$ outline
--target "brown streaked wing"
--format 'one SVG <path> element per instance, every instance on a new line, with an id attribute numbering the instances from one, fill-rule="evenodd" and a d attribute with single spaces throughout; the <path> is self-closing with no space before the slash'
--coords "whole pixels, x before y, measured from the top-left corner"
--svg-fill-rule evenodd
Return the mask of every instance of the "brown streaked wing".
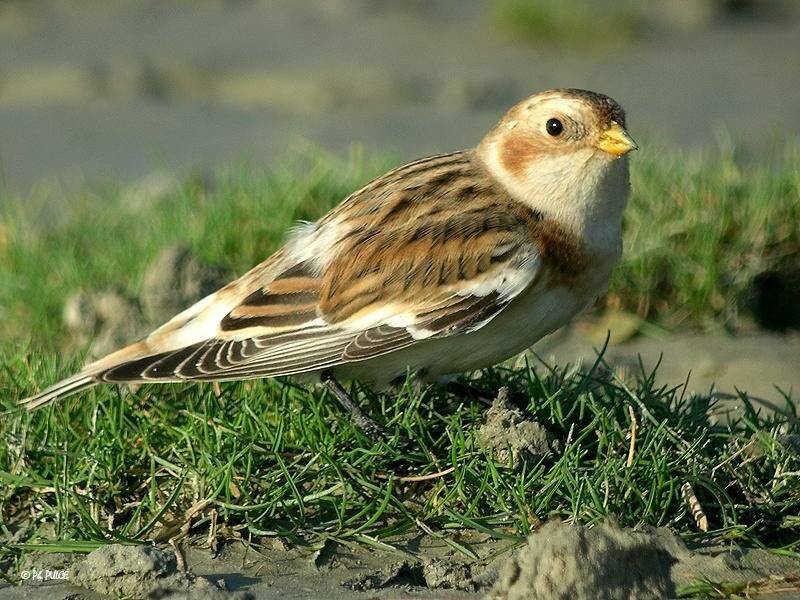
<path id="1" fill-rule="evenodd" d="M 512 199 L 499 189 L 466 152 L 418 161 L 375 180 L 346 200 L 347 212 L 337 208 L 320 222 L 319 227 L 334 226 L 332 214 L 346 219 L 343 236 L 331 250 L 331 260 L 323 270 L 304 262 L 291 266 L 247 296 L 220 321 L 221 337 L 166 353 L 140 358 L 107 370 L 98 377 L 107 381 L 166 380 L 217 380 L 286 375 L 319 370 L 352 361 L 367 360 L 414 344 L 418 339 L 449 336 L 478 329 L 495 316 L 533 281 L 540 266 L 533 233 L 542 216 Z M 387 306 L 402 307 L 408 328 L 381 322 L 356 328 L 354 318 L 384 313 Z"/>
<path id="2" fill-rule="evenodd" d="M 409 331 L 405 328 L 394 327 L 387 325 L 381 325 L 360 333 L 348 344 L 343 353 L 343 362 L 357 361 L 381 355 L 413 344 L 415 340 Z"/>
<path id="3" fill-rule="evenodd" d="M 457 333 L 464 333 L 479 328 L 483 325 L 485 321 L 501 311 L 512 299 L 503 297 L 497 292 L 493 292 L 483 296 L 469 296 L 461 298 L 443 308 L 418 315 L 419 319 L 418 328 L 434 331 L 436 337 L 444 337 Z"/>
<path id="4" fill-rule="evenodd" d="M 131 360 L 105 370 L 97 375 L 98 380 L 113 383 L 119 383 L 137 381 L 172 379 L 180 379 L 175 375 L 175 371 L 181 363 L 191 358 L 192 355 L 201 350 L 209 342 L 201 342 L 174 351 L 166 352 Z"/>
<path id="5" fill-rule="evenodd" d="M 304 342 L 285 343 L 255 351 L 257 347 L 252 338 L 238 341 L 213 339 L 176 350 L 136 359 L 113 367 L 97 374 L 97 380 L 113 383 L 157 381 L 208 381 L 285 375 L 316 370 L 341 363 L 344 349 L 352 340 L 352 333 L 343 334 L 337 331 L 335 335 L 315 339 L 314 343 Z M 233 355 L 241 357 L 240 361 L 232 360 Z"/>
<path id="6" fill-rule="evenodd" d="M 541 214 L 512 199 L 490 179 L 481 166 L 464 153 L 456 160 L 428 163 L 423 173 L 418 176 L 414 170 L 406 171 L 402 187 L 389 179 L 383 186 L 379 180 L 371 184 L 370 193 L 381 202 L 364 198 L 363 205 L 374 206 L 372 210 L 363 209 L 351 199 L 351 210 L 346 215 L 350 233 L 342 237 L 334 249 L 333 258 L 322 275 L 319 296 L 319 314 L 329 323 L 344 323 L 356 316 L 392 303 L 424 307 L 428 303 L 436 304 L 481 280 L 499 276 L 507 269 L 525 269 L 524 262 L 537 253 L 533 233 L 542 218 Z"/>
<path id="7" fill-rule="evenodd" d="M 264 287 L 254 291 L 220 321 L 220 327 L 223 332 L 228 332 L 257 327 L 280 329 L 300 327 L 316 318 L 319 298 L 320 281 L 313 267 L 306 263 L 299 263 L 278 275 Z"/>

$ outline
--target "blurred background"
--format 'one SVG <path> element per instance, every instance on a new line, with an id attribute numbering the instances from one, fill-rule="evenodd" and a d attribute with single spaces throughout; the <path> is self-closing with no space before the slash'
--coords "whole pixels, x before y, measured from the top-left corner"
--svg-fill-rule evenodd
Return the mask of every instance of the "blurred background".
<path id="1" fill-rule="evenodd" d="M 99 0 L 0 0 L 0 197 L 23 195 L 44 184 L 53 198 L 68 197 L 70 190 L 100 183 L 136 181 L 160 171 L 206 170 L 246 162 L 261 168 L 309 141 L 340 155 L 356 142 L 400 160 L 473 145 L 508 107 L 530 93 L 552 87 L 585 87 L 612 95 L 627 108 L 631 132 L 639 140 L 658 140 L 680 148 L 712 147 L 730 137 L 747 157 L 769 156 L 772 148 L 783 149 L 786 137 L 800 131 L 800 2 L 794 0 L 305 0 L 141 0 L 134 2 Z"/>

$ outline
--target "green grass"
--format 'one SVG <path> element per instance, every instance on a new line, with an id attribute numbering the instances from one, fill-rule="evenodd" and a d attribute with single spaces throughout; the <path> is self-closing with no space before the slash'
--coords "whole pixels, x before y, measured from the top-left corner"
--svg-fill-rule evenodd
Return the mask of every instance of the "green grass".
<path id="1" fill-rule="evenodd" d="M 628 0 L 605 2 L 598 0 L 564 0 L 556 2 L 548 0 L 493 0 L 490 4 L 491 16 L 499 28 L 519 40 L 540 46 L 580 49 L 593 48 L 611 48 L 623 46 L 636 36 L 642 18 L 641 9 Z"/>
<path id="2" fill-rule="evenodd" d="M 240 274 L 264 259 L 279 246 L 291 226 L 301 220 L 315 220 L 370 177 L 390 167 L 386 159 L 370 163 L 355 152 L 349 161 L 338 161 L 329 157 L 299 155 L 267 176 L 235 171 L 215 182 L 211 191 L 191 178 L 164 199 L 142 207 L 126 204 L 124 190 L 110 189 L 74 198 L 69 212 L 61 216 L 53 227 L 47 197 L 10 199 L 4 215 L 0 216 L 0 340 L 30 340 L 34 346 L 50 350 L 63 344 L 67 333 L 60 321 L 63 302 L 69 292 L 81 289 L 121 288 L 135 296 L 148 263 L 168 244 L 187 243 L 200 258 Z"/>
<path id="3" fill-rule="evenodd" d="M 624 257 L 612 280 L 610 303 L 668 328 L 687 327 L 714 329 L 729 325 L 733 316 L 740 315 L 748 319 L 759 316 L 749 313 L 753 281 L 761 273 L 800 264 L 800 147 L 788 147 L 782 159 L 773 164 L 747 168 L 738 163 L 733 149 L 724 147 L 717 155 L 682 156 L 664 151 L 646 155 L 633 163 L 631 204 L 625 215 L 625 244 Z"/>
<path id="4" fill-rule="evenodd" d="M 494 460 L 475 440 L 483 409 L 429 389 L 419 394 L 409 385 L 395 397 L 353 387 L 357 400 L 387 425 L 393 436 L 387 443 L 374 443 L 357 431 L 326 394 L 278 381 L 223 385 L 220 397 L 208 386 L 146 386 L 133 393 L 106 386 L 33 414 L 16 413 L 12 399 L 36 383 L 77 365 L 7 353 L 0 391 L 4 445 L 0 449 L 0 504 L 6 536 L 27 522 L 26 544 L 163 539 L 178 531 L 191 504 L 208 501 L 195 526 L 205 525 L 210 508 L 244 537 L 279 536 L 295 541 L 317 536 L 374 543 L 427 527 L 442 533 L 460 550 L 458 530 L 473 529 L 503 539 L 519 539 L 543 520 L 557 518 L 596 523 L 613 514 L 623 525 L 669 525 L 690 536 L 698 537 L 679 488 L 690 481 L 712 525 L 707 538 L 797 550 L 800 543 L 800 489 L 796 475 L 800 458 L 781 435 L 792 423 L 784 417 L 761 417 L 747 402 L 743 418 L 726 426 L 708 424 L 706 398 L 684 396 L 681 390 L 656 387 L 648 373 L 631 387 L 601 374 L 525 369 L 484 371 L 475 383 L 490 388 L 503 384 L 528 398 L 528 415 L 546 425 L 561 443 L 558 455 L 518 470 Z M 638 424 L 632 466 L 626 466 L 630 446 L 631 410 Z M 453 471 L 422 482 L 405 482 L 402 477 L 439 473 L 451 467 Z M 417 441 L 419 449 L 404 449 L 403 438 Z"/>
<path id="5" fill-rule="evenodd" d="M 738 541 L 796 552 L 800 544 L 800 458 L 783 435 L 798 432 L 796 418 L 759 415 L 743 397 L 744 417 L 723 427 L 708 422 L 709 399 L 657 386 L 649 372 L 626 384 L 603 374 L 530 368 L 489 370 L 476 375 L 478 385 L 492 390 L 504 384 L 527 399 L 526 414 L 544 424 L 560 441 L 561 453 L 518 471 L 491 458 L 475 440 L 483 408 L 431 389 L 418 392 L 408 385 L 397 397 L 354 387 L 355 398 L 394 433 L 391 441 L 375 444 L 358 432 L 325 393 L 281 381 L 223 385 L 218 397 L 209 386 L 145 386 L 134 392 L 104 386 L 33 414 L 19 413 L 15 400 L 79 368 L 80 350 L 73 347 L 59 319 L 63 300 L 73 289 L 117 286 L 135 294 L 147 263 L 164 245 L 184 240 L 204 259 L 241 273 L 276 249 L 292 221 L 315 218 L 388 164 L 387 160 L 367 164 L 356 154 L 347 163 L 312 156 L 270 174 L 231 173 L 209 191 L 192 181 L 145 211 L 121 205 L 119 190 L 82 198 L 56 223 L 40 226 L 35 202 L 5 211 L 0 230 L 0 540 L 14 538 L 23 545 L 0 547 L 0 562 L 33 547 L 86 549 L 109 540 L 136 541 L 165 538 L 179 530 L 191 505 L 207 501 L 194 526 L 205 528 L 213 508 L 235 536 L 280 536 L 297 541 L 323 537 L 381 545 L 397 534 L 435 530 L 467 556 L 472 552 L 459 535 L 465 528 L 516 541 L 547 518 L 566 518 L 593 524 L 612 514 L 624 525 L 669 525 L 689 538 Z M 632 202 L 626 216 L 626 251 L 607 302 L 664 326 L 720 327 L 757 272 L 797 254 L 800 247 L 800 153 L 789 150 L 783 160 L 768 166 L 741 168 L 730 152 L 689 157 L 654 151 L 634 156 Z M 709 534 L 698 534 L 680 493 L 681 484 L 690 481 L 712 525 Z M 632 466 L 626 466 L 632 409 L 639 427 Z M 428 474 L 432 478 L 414 482 L 404 477 Z M 420 448 L 406 449 L 403 439 L 415 440 Z M 787 398 L 787 415 L 795 410 Z"/>

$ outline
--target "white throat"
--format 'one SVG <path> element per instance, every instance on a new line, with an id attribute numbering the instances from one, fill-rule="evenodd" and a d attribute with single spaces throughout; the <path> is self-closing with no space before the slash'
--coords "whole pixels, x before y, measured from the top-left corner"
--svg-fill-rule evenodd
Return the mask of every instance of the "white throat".
<path id="1" fill-rule="evenodd" d="M 585 241 L 589 249 L 602 250 L 617 247 L 620 239 L 622 213 L 627 203 L 629 191 L 629 173 L 627 156 L 613 160 L 591 148 L 582 149 L 574 152 L 542 157 L 532 161 L 521 175 L 512 175 L 500 164 L 496 145 L 483 157 L 490 171 L 512 196 L 562 225 Z"/>

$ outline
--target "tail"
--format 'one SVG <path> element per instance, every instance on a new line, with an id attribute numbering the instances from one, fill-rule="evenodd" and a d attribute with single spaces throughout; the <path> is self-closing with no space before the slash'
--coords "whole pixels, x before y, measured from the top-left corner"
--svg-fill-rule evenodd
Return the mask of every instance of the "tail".
<path id="1" fill-rule="evenodd" d="M 77 393 L 92 387 L 99 383 L 93 376 L 82 373 L 78 373 L 51 386 L 39 393 L 19 401 L 20 405 L 29 410 L 34 410 L 51 402 Z"/>
<path id="2" fill-rule="evenodd" d="M 113 353 L 87 366 L 80 372 L 56 383 L 37 394 L 20 400 L 19 405 L 31 411 L 50 403 L 78 393 L 104 382 L 103 375 L 109 366 L 114 366 L 140 357 L 148 354 L 147 346 L 142 342 L 137 342 Z"/>
<path id="3" fill-rule="evenodd" d="M 187 358 L 205 344 L 214 344 L 215 340 L 210 332 L 216 330 L 218 319 L 231 310 L 227 306 L 217 307 L 213 304 L 217 294 L 212 294 L 176 316 L 143 339 L 86 365 L 82 371 L 51 386 L 37 394 L 21 400 L 19 404 L 29 410 L 33 410 L 59 399 L 78 393 L 101 383 L 177 382 L 192 378 L 176 374 L 173 368 L 148 373 L 149 368 L 167 358 Z M 204 310 L 210 307 L 214 310 L 204 318 Z"/>

